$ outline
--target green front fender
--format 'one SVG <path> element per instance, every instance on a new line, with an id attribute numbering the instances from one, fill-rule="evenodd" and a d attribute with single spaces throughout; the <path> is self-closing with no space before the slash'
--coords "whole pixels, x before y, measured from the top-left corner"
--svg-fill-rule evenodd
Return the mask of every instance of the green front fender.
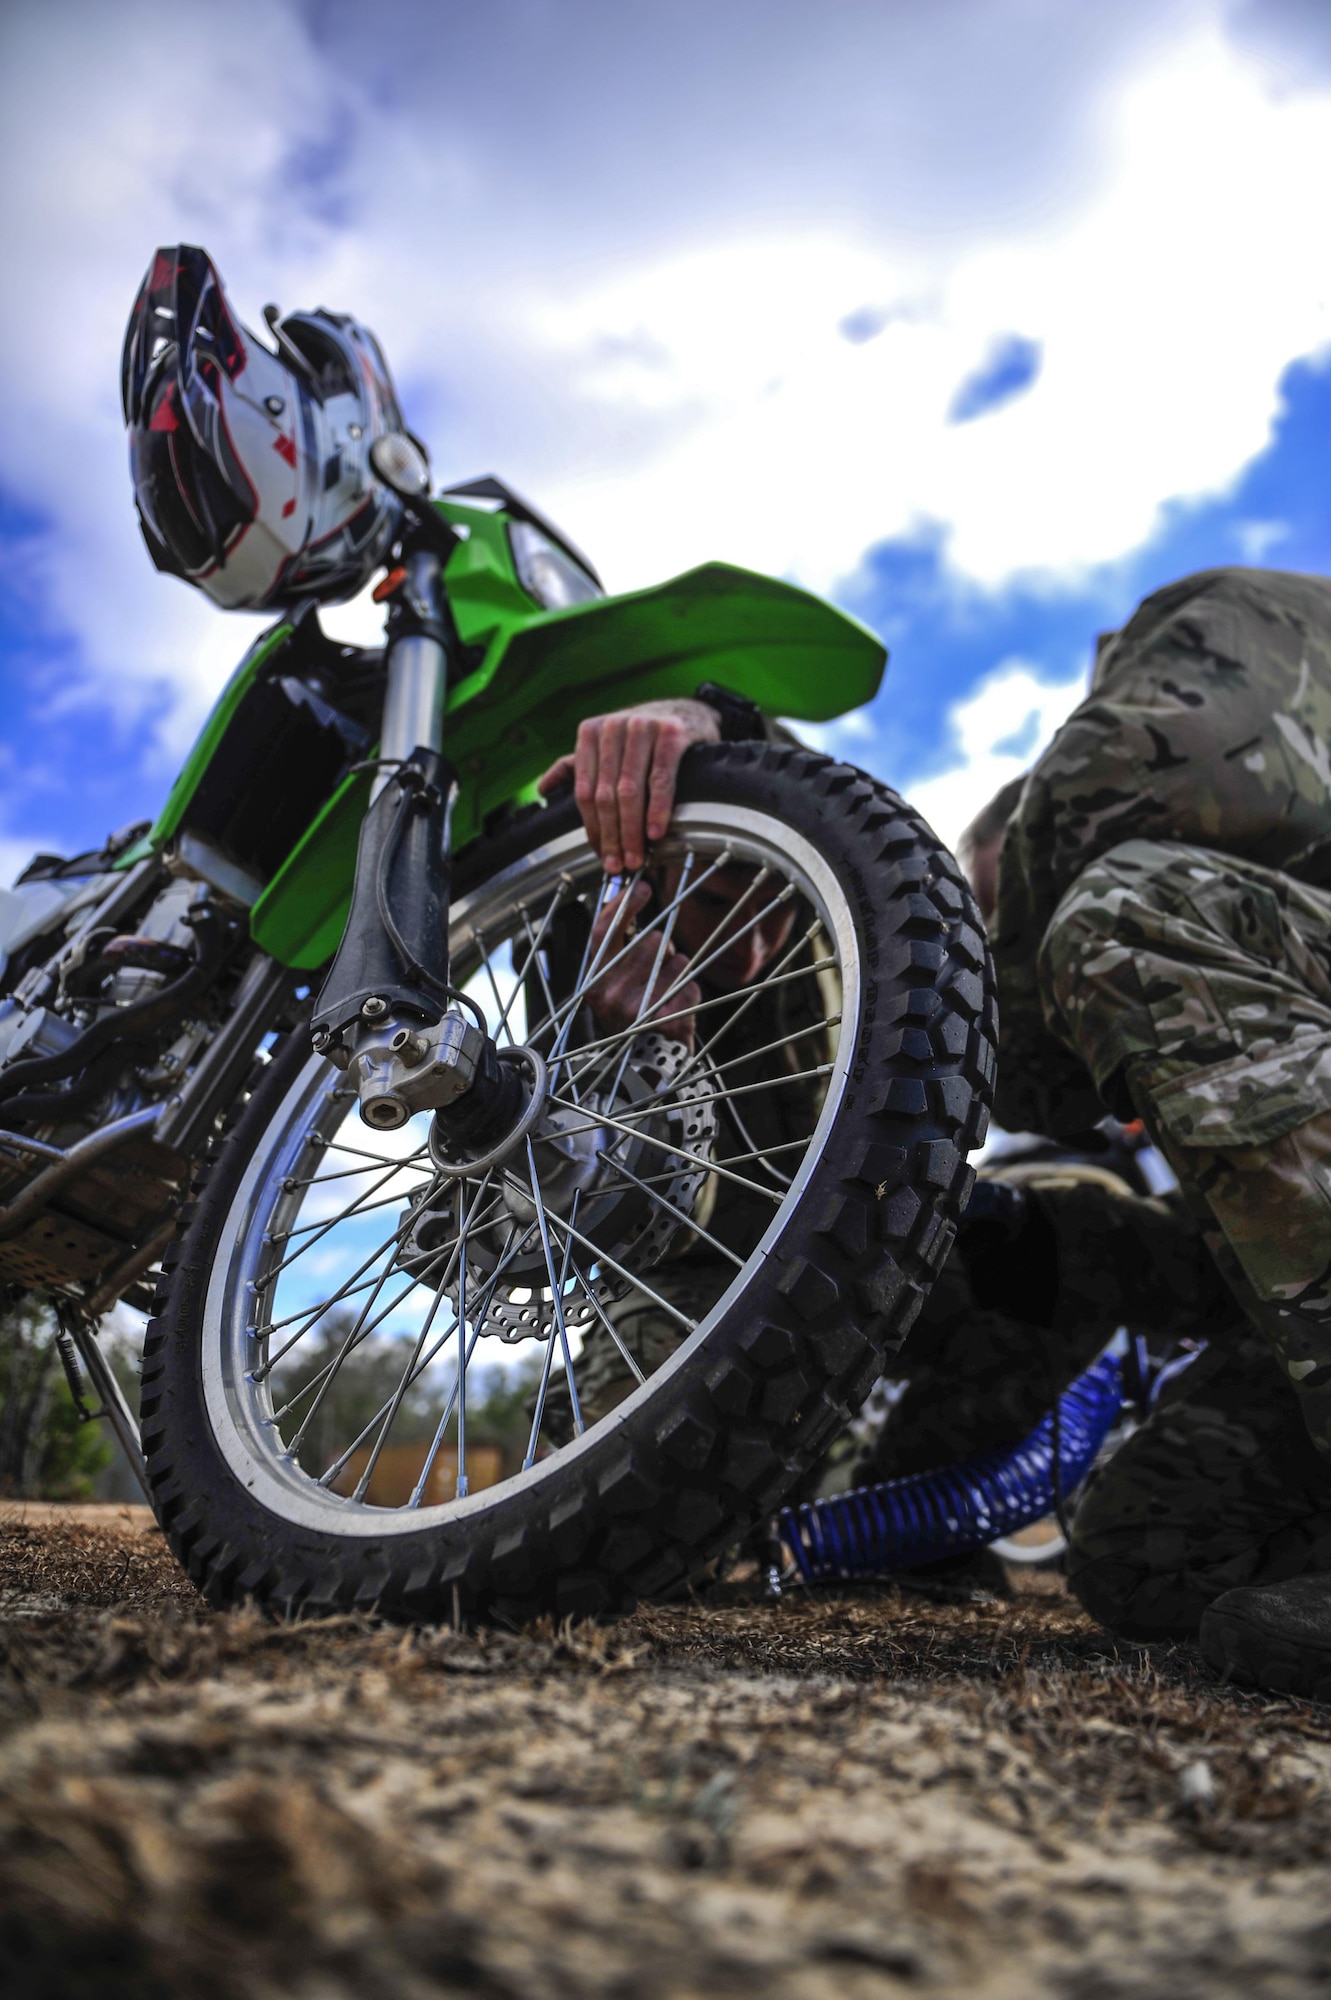
<path id="1" fill-rule="evenodd" d="M 717 562 L 658 586 L 541 615 L 498 633 L 480 666 L 450 691 L 445 750 L 459 773 L 460 791 L 453 822 L 455 846 L 479 833 L 488 813 L 531 792 L 535 779 L 573 740 L 583 717 L 641 701 L 692 694 L 700 682 L 711 679 L 749 697 L 769 714 L 816 722 L 829 720 L 871 700 L 881 681 L 887 650 L 870 630 L 807 591 Z M 362 775 L 346 779 L 290 855 L 251 912 L 252 933 L 262 949 L 292 968 L 312 970 L 328 961 L 340 941 L 348 910 L 360 826 L 368 801 L 370 778 Z"/>

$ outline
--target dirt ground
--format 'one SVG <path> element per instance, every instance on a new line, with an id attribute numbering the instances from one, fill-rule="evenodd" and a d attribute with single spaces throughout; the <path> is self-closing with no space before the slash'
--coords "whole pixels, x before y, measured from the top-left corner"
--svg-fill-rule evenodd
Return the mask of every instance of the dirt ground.
<path id="1" fill-rule="evenodd" d="M 400 1631 L 350 1617 L 294 1627 L 205 1610 L 175 1568 L 159 1535 L 127 1517 L 118 1532 L 84 1521 L 9 1520 L 0 1531 L 0 1986 L 7 2000 L 198 1996 L 203 2000 L 424 2000 L 461 1993 L 489 2000 L 674 2000 L 755 1994 L 777 2000 L 859 2000 L 906 1993 L 977 2000 L 1325 1994 L 1331 1985 L 1331 1710 L 1214 1688 L 1188 1648 L 1115 1648 L 1052 1581 L 1006 1602 L 943 1608 L 892 1590 L 649 1608 L 621 1624 L 510 1632 Z"/>

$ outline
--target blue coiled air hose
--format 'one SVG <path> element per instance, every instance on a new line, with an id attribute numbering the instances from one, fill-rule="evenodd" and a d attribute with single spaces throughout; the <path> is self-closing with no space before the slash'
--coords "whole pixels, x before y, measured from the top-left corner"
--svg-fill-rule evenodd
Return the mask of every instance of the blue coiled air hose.
<path id="1" fill-rule="evenodd" d="M 784 1510 L 778 1527 L 806 1583 L 888 1573 L 932 1562 L 994 1542 L 1046 1517 L 1083 1482 L 1118 1414 L 1124 1398 L 1123 1368 L 1118 1353 L 1106 1352 L 1063 1393 L 1056 1423 L 1052 1411 L 1018 1447 Z M 1054 1486 L 1055 1430 L 1059 1438 L 1058 1494 Z"/>

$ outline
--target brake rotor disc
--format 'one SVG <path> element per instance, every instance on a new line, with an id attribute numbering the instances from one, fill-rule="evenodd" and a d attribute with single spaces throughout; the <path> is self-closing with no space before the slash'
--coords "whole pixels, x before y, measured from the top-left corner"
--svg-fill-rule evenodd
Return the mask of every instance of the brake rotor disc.
<path id="1" fill-rule="evenodd" d="M 646 1030 L 579 1092 L 576 1104 L 550 1104 L 532 1133 L 530 1158 L 523 1148 L 490 1173 L 427 1188 L 411 1202 L 399 1261 L 422 1276 L 432 1276 L 466 1223 L 466 1312 L 474 1331 L 509 1342 L 548 1339 L 558 1323 L 546 1246 L 552 1246 L 566 1329 L 586 1327 L 633 1286 L 618 1264 L 642 1273 L 686 1245 L 707 1184 L 716 1136 L 716 1078 L 709 1062 L 694 1062 L 687 1044 L 658 1030 Z M 456 1314 L 463 1304 L 460 1260 L 452 1255 L 437 1276 Z M 541 1209 L 585 1239 L 562 1235 L 560 1249 L 541 1227 Z M 532 1191 L 532 1161 L 539 1197 Z"/>

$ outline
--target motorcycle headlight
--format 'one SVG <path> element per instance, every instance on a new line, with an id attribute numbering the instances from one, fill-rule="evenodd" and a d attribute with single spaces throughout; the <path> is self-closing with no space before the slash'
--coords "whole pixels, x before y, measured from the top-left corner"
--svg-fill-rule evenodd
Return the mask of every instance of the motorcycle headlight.
<path id="1" fill-rule="evenodd" d="M 561 548 L 530 522 L 512 521 L 508 527 L 518 577 L 524 589 L 546 609 L 559 609 L 601 597 L 604 593 L 593 579 Z"/>

